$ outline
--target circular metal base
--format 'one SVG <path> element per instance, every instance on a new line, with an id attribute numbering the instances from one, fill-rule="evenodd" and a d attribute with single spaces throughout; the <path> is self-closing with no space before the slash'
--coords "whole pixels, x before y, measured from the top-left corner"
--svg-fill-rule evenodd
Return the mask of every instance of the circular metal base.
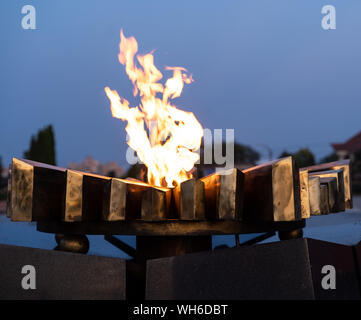
<path id="1" fill-rule="evenodd" d="M 305 219 L 297 221 L 284 222 L 256 223 L 252 224 L 239 221 L 186 221 L 182 220 L 152 221 L 136 220 L 126 221 L 104 222 L 99 221 L 95 222 L 71 222 L 49 221 L 41 221 L 37 222 L 37 230 L 43 232 L 58 234 L 63 234 L 82 235 L 86 234 L 107 235 L 126 235 L 149 236 L 191 236 L 214 235 L 239 234 L 254 233 L 260 233 L 272 231 L 289 231 L 297 229 L 302 229 L 305 225 Z"/>

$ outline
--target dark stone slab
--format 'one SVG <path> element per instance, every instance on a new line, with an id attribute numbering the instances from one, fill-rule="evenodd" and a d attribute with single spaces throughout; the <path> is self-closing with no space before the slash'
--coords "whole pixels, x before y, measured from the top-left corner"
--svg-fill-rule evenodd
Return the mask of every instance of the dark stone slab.
<path id="1" fill-rule="evenodd" d="M 125 299 L 126 295 L 126 261 L 121 259 L 70 253 L 64 252 L 5 245 L 0 244 L 0 299 L 119 299 Z M 35 267 L 36 273 L 36 289 L 32 289 L 24 290 L 21 283 L 26 274 L 22 274 L 22 269 L 24 265 L 31 265 Z"/>
<path id="2" fill-rule="evenodd" d="M 218 250 L 213 252 L 205 252 L 161 259 L 149 260 L 147 264 L 146 299 L 289 299 L 360 299 L 359 289 L 351 247 L 310 239 L 301 239 L 303 238 L 253 246 Z M 336 290 L 324 290 L 321 286 L 321 279 L 326 275 L 321 273 L 322 267 L 329 264 L 336 268 Z"/>
<path id="3" fill-rule="evenodd" d="M 361 240 L 358 244 L 353 247 L 356 266 L 358 273 L 358 277 L 360 285 L 360 289 L 361 287 Z"/>
<path id="4" fill-rule="evenodd" d="M 146 299 L 249 299 L 314 299 L 311 271 L 308 255 L 307 241 L 303 239 L 298 239 L 253 246 L 218 250 L 211 252 L 206 252 L 153 260 L 148 260 L 147 269 Z"/>
<path id="5" fill-rule="evenodd" d="M 360 287 L 359 287 L 357 271 L 352 247 L 318 240 L 312 239 L 307 239 L 311 264 L 312 275 L 316 299 L 323 300 L 360 299 Z M 321 284 L 322 278 L 326 275 L 321 273 L 322 268 L 326 265 L 332 265 L 336 270 L 336 289 L 334 290 L 330 289 L 326 290 L 323 289 Z"/>

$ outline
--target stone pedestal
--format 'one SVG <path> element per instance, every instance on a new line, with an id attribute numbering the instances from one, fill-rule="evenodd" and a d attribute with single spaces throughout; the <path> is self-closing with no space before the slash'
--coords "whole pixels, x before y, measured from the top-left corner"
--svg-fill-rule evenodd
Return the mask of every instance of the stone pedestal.
<path id="1" fill-rule="evenodd" d="M 360 299 L 359 285 L 351 247 L 310 239 L 299 238 L 277 242 L 246 247 L 233 248 L 160 259 L 148 260 L 147 267 L 146 299 L 212 299 L 216 300 L 231 299 Z M 322 278 L 326 275 L 320 272 L 324 265 L 334 265 L 336 272 L 336 289 L 324 290 L 321 285 Z"/>
<path id="2" fill-rule="evenodd" d="M 1 263 L 0 272 L 0 299 L 112 299 L 121 300 L 126 298 L 126 261 L 122 259 L 95 256 L 57 251 L 6 245 L 0 244 L 0 259 Z M 27 288 L 30 284 L 33 285 L 35 280 L 35 288 Z M 23 289 L 24 284 L 27 289 Z"/>
<path id="3" fill-rule="evenodd" d="M 361 240 L 357 245 L 353 247 L 355 259 L 356 267 L 358 272 L 358 276 L 360 284 L 360 288 L 361 286 Z"/>

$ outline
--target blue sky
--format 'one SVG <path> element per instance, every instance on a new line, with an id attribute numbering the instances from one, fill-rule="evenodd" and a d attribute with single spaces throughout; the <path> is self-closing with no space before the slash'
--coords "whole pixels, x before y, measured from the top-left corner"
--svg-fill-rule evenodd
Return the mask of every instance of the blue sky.
<path id="1" fill-rule="evenodd" d="M 55 128 L 58 165 L 66 166 L 70 161 L 81 161 L 87 154 L 102 161 L 116 161 L 125 166 L 125 123 L 111 117 L 109 103 L 104 91 L 105 85 L 115 89 L 123 96 L 132 101 L 131 84 L 117 58 L 120 28 L 127 36 L 134 35 L 138 42 L 140 54 L 155 50 L 155 63 L 163 73 L 165 65 L 186 67 L 193 75 L 195 82 L 185 88 L 181 97 L 172 101 L 178 106 L 195 114 L 205 128 L 234 128 L 237 141 L 254 146 L 268 145 L 277 156 L 286 148 L 293 152 L 301 147 L 309 147 L 319 157 L 330 153 L 330 142 L 341 142 L 361 130 L 361 0 L 299 1 L 290 0 L 200 1 L 76 1 L 32 0 L 24 1 L 2 0 L 0 6 L 0 153 L 6 165 L 14 155 L 20 157 L 29 145 L 30 137 L 40 128 L 51 123 Z M 337 30 L 324 31 L 321 27 L 321 7 L 330 3 L 336 7 Z M 37 15 L 37 30 L 22 30 L 21 25 L 21 7 L 26 4 L 34 5 Z M 266 157 L 266 150 L 259 149 Z"/>

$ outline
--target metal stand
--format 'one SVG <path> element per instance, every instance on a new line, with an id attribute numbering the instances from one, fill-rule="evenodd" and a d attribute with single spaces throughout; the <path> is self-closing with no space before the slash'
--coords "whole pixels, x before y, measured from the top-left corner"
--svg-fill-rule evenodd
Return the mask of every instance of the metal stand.
<path id="1" fill-rule="evenodd" d="M 145 260 L 173 256 L 202 251 L 208 251 L 212 250 L 212 236 L 207 236 L 136 236 L 136 255 L 135 259 L 140 262 Z"/>
<path id="2" fill-rule="evenodd" d="M 58 245 L 55 249 L 65 251 L 81 253 L 87 253 L 89 249 L 89 243 L 86 234 L 96 234 L 105 236 L 106 240 L 125 252 L 134 259 L 126 261 L 126 293 L 127 299 L 145 299 L 147 260 L 212 250 L 212 235 L 240 234 L 249 233 L 266 233 L 267 238 L 273 232 L 278 231 L 281 240 L 302 237 L 302 229 L 305 225 L 305 220 L 281 222 L 248 223 L 241 221 L 182 221 L 178 220 L 152 221 L 131 220 L 127 221 L 106 222 L 102 221 L 92 222 L 81 222 L 37 221 L 37 231 L 57 234 L 56 238 Z M 136 235 L 136 250 L 127 245 L 112 235 Z M 257 238 L 252 243 L 262 240 Z"/>
<path id="3" fill-rule="evenodd" d="M 279 231 L 278 234 L 280 240 L 287 240 L 294 239 L 303 238 L 303 229 L 295 229 L 293 230 L 289 230 Z"/>
<path id="4" fill-rule="evenodd" d="M 56 234 L 55 239 L 58 245 L 56 246 L 54 250 L 64 251 L 69 252 L 86 254 L 88 252 L 89 248 L 89 243 L 88 238 L 84 235 L 61 234 Z"/>

